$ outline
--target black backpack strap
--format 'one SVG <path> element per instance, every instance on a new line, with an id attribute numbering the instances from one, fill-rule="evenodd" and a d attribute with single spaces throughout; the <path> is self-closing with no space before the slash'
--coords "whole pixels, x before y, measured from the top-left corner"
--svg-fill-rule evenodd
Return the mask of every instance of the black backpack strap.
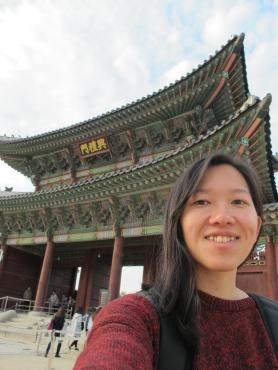
<path id="1" fill-rule="evenodd" d="M 156 309 L 160 319 L 160 343 L 159 356 L 157 370 L 191 370 L 193 367 L 193 360 L 192 356 L 186 348 L 183 340 L 181 336 L 176 328 L 174 317 L 170 315 L 163 315 L 159 308 L 158 301 L 158 297 L 152 289 L 148 291 L 141 291 L 138 293 L 143 295 L 153 304 Z"/>
<path id="2" fill-rule="evenodd" d="M 160 321 L 161 325 L 160 330 L 160 347 L 158 365 L 157 370 L 190 370 L 193 368 L 192 361 L 193 361 L 192 356 L 186 348 L 183 340 L 181 336 L 175 326 L 174 318 L 170 316 L 160 316 Z"/>
<path id="3" fill-rule="evenodd" d="M 270 338 L 277 358 L 278 358 L 278 302 L 257 294 L 253 293 L 248 293 L 254 300 L 259 310 L 267 331 Z"/>

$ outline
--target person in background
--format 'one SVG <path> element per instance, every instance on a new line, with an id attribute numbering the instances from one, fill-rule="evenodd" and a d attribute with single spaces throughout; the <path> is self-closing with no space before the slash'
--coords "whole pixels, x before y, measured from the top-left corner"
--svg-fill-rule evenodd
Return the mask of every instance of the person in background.
<path id="1" fill-rule="evenodd" d="M 67 304 L 68 310 L 71 310 L 71 312 L 74 312 L 75 305 L 75 301 L 72 296 L 69 296 Z M 72 317 L 72 314 L 71 315 Z"/>
<path id="2" fill-rule="evenodd" d="M 89 308 L 87 312 L 83 317 L 84 328 L 85 330 L 86 336 L 88 333 L 88 325 L 92 315 L 93 310 L 91 309 L 93 308 Z"/>
<path id="3" fill-rule="evenodd" d="M 95 309 L 93 313 L 91 315 L 88 322 L 88 332 L 90 332 L 92 330 L 93 326 L 93 324 L 97 316 L 101 310 L 102 308 L 102 306 L 97 306 L 99 307 L 95 307 Z"/>
<path id="4" fill-rule="evenodd" d="M 75 349 L 75 350 L 79 350 L 78 347 L 78 341 L 81 335 L 83 321 L 82 308 L 80 307 L 79 306 L 72 318 L 69 328 L 68 327 L 69 332 L 69 336 L 72 336 L 74 339 L 70 345 L 69 346 L 70 351 L 71 349 L 74 345 Z"/>
<path id="5" fill-rule="evenodd" d="M 59 331 L 63 329 L 65 322 L 65 311 L 63 307 L 60 307 L 56 313 L 54 315 L 52 319 L 51 326 L 51 330 L 57 330 Z M 62 344 L 62 339 L 58 339 L 58 343 L 56 351 L 55 357 L 61 357 L 60 355 L 60 351 Z M 47 357 L 50 349 L 51 347 L 51 340 L 48 344 L 47 349 L 46 347 L 45 357 Z M 61 337 L 60 333 L 56 333 L 55 331 L 55 339 L 57 338 L 61 338 Z"/>
<path id="6" fill-rule="evenodd" d="M 59 307 L 59 299 L 57 294 L 55 290 L 53 290 L 51 296 L 50 296 L 48 301 L 50 304 L 50 308 L 54 309 L 54 310 Z"/>
<path id="7" fill-rule="evenodd" d="M 30 304 L 30 300 L 32 300 L 32 292 L 31 287 L 29 287 L 24 291 L 23 295 L 24 303 L 23 302 L 24 308 L 23 306 L 24 310 L 28 309 L 28 308 Z"/>
<path id="8" fill-rule="evenodd" d="M 90 333 L 92 331 L 94 322 L 97 316 L 98 315 L 102 308 L 102 306 L 97 306 L 99 307 L 95 307 L 89 318 L 87 327 L 87 331 L 86 334 Z M 84 343 L 84 348 L 86 348 L 87 344 L 87 338 L 86 341 Z"/>
<path id="9" fill-rule="evenodd" d="M 236 283 L 237 270 L 248 258 L 257 242 L 262 222 L 262 193 L 257 176 L 249 164 L 240 159 L 222 153 L 218 153 L 199 160 L 187 168 L 172 189 L 166 207 L 162 251 L 157 264 L 158 272 L 153 286 L 147 291 L 127 295 L 111 302 L 102 309 L 94 323 L 93 329 L 89 335 L 86 348 L 77 359 L 74 370 L 111 369 L 116 370 L 193 369 L 197 370 L 212 369 L 278 369 L 277 322 L 278 303 L 264 297 L 241 290 Z"/>
<path id="10" fill-rule="evenodd" d="M 63 292 L 61 299 L 61 303 L 62 307 L 67 308 L 68 300 L 65 294 Z"/>

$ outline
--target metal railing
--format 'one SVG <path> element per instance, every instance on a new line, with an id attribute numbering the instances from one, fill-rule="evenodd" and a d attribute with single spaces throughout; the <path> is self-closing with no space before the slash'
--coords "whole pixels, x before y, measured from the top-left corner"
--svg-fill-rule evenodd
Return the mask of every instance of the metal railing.
<path id="1" fill-rule="evenodd" d="M 8 310 L 14 310 L 17 312 L 29 312 L 34 310 L 35 305 L 35 301 L 33 300 L 27 300 L 25 299 L 8 296 L 3 296 L 5 297 L 0 297 L 0 312 L 2 312 Z M 36 306 L 36 311 L 38 311 L 49 315 L 53 315 L 57 310 L 57 307 L 53 307 L 51 303 L 47 301 L 44 306 L 39 306 L 41 307 Z M 70 318 L 71 317 L 73 308 L 71 307 L 65 307 L 66 315 L 65 313 L 66 318 Z"/>

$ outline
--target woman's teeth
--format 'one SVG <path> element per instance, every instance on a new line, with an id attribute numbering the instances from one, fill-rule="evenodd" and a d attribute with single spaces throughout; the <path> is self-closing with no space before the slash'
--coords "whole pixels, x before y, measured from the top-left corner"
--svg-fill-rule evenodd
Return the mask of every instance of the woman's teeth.
<path id="1" fill-rule="evenodd" d="M 206 240 L 213 241 L 219 243 L 224 243 L 236 240 L 236 237 L 232 236 L 208 236 L 204 238 L 208 239 Z"/>

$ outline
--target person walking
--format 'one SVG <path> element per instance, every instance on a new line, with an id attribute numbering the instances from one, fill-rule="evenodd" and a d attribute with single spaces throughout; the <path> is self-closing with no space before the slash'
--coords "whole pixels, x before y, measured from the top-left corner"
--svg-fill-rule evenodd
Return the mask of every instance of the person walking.
<path id="1" fill-rule="evenodd" d="M 73 346 L 75 347 L 75 350 L 79 350 L 78 347 L 78 341 L 81 335 L 82 327 L 82 323 L 84 327 L 83 318 L 83 316 L 82 311 L 83 311 L 81 307 L 78 307 L 75 313 L 72 318 L 69 328 L 68 327 L 69 332 L 69 336 L 72 336 L 74 339 L 70 345 L 69 346 L 70 351 Z"/>
<path id="2" fill-rule="evenodd" d="M 83 317 L 84 329 L 87 336 L 89 330 L 88 328 L 89 322 L 90 322 L 93 311 L 92 308 L 89 308 L 85 315 Z"/>
<path id="3" fill-rule="evenodd" d="M 92 330 L 94 322 L 97 316 L 100 312 L 102 310 L 102 306 L 97 306 L 99 307 L 95 307 L 95 309 L 93 313 L 91 315 L 88 321 L 87 331 L 90 332 Z"/>
<path id="4" fill-rule="evenodd" d="M 63 307 L 60 307 L 56 313 L 54 315 L 50 323 L 50 329 L 53 330 L 57 330 L 59 331 L 63 329 L 65 322 L 65 311 Z M 60 333 L 56 333 L 56 331 L 54 335 L 56 340 L 56 338 L 59 338 L 58 343 L 56 351 L 55 357 L 61 357 L 60 354 L 60 350 L 62 345 L 62 341 Z M 46 347 L 45 357 L 47 357 L 50 349 L 51 347 L 51 340 L 48 344 L 47 349 Z"/>

